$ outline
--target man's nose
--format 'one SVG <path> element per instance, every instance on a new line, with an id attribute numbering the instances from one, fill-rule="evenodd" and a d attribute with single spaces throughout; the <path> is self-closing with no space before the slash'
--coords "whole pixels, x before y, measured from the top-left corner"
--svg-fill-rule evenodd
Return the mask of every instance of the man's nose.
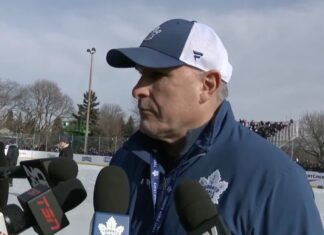
<path id="1" fill-rule="evenodd" d="M 140 98 L 149 96 L 149 84 L 146 84 L 142 78 L 141 78 L 138 82 L 134 87 L 132 91 L 132 94 L 135 99 L 139 99 Z"/>

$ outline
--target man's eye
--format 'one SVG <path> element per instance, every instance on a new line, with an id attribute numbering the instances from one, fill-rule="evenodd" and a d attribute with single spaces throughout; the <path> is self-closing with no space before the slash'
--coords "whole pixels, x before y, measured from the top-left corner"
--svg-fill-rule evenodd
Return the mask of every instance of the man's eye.
<path id="1" fill-rule="evenodd" d="M 167 76 L 167 74 L 163 72 L 159 71 L 155 71 L 151 73 L 150 76 L 153 77 L 158 78 L 162 77 Z"/>

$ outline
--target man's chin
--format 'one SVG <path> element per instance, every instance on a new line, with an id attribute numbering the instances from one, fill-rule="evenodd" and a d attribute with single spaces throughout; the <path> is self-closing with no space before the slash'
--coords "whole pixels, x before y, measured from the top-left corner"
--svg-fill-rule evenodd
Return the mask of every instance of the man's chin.
<path id="1" fill-rule="evenodd" d="M 144 134 L 154 139 L 159 139 L 158 133 L 156 133 L 156 130 L 151 127 L 147 125 L 145 125 L 145 122 L 141 122 L 140 125 L 139 130 Z"/>

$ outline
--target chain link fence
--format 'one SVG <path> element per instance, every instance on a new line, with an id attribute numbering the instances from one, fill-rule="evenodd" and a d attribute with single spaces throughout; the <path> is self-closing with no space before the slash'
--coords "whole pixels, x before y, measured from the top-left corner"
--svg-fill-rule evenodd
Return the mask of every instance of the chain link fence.
<path id="1" fill-rule="evenodd" d="M 0 141 L 4 143 L 5 145 L 10 144 L 17 144 L 20 149 L 55 152 L 59 151 L 57 145 L 60 140 L 61 135 L 46 135 L 48 134 L 40 135 L 36 135 L 18 134 L 16 135 L 7 136 L 5 135 L 0 135 Z M 112 137 L 88 136 L 88 150 L 87 154 L 96 155 L 111 155 L 115 153 L 123 144 L 128 138 L 118 137 L 116 136 Z M 85 136 L 75 136 L 71 135 L 70 138 L 72 146 L 74 153 L 78 153 L 82 154 L 84 149 Z"/>

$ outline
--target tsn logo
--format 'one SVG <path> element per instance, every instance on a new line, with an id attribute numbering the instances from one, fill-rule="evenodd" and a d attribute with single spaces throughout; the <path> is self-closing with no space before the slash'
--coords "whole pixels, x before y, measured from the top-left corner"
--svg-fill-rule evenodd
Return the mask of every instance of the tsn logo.
<path id="1" fill-rule="evenodd" d="M 59 230 L 61 227 L 61 226 L 56 216 L 47 199 L 44 195 L 43 197 L 37 200 L 37 205 L 39 206 L 41 214 L 46 223 L 50 225 L 50 230 L 55 231 Z"/>

